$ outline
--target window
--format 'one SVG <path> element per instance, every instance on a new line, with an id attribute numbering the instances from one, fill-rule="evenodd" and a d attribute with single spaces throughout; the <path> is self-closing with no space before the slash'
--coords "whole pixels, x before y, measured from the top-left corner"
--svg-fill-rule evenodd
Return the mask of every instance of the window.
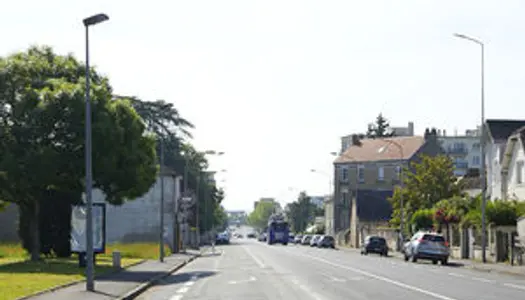
<path id="1" fill-rule="evenodd" d="M 516 164 L 516 183 L 520 184 L 523 183 L 523 173 L 524 161 L 518 161 Z"/>
<path id="2" fill-rule="evenodd" d="M 475 165 L 479 165 L 481 164 L 480 160 L 480 156 L 473 156 L 472 160 L 472 164 Z"/>
<path id="3" fill-rule="evenodd" d="M 358 168 L 358 181 L 362 183 L 365 181 L 365 174 L 364 172 L 365 170 L 363 165 L 359 165 Z"/>
<path id="4" fill-rule="evenodd" d="M 479 150 L 480 148 L 480 143 L 474 143 L 472 147 L 473 150 Z"/>
<path id="5" fill-rule="evenodd" d="M 343 181 L 348 181 L 348 167 L 344 166 L 343 165 L 340 169 L 340 180 Z"/>
<path id="6" fill-rule="evenodd" d="M 378 179 L 379 181 L 383 181 L 384 179 L 384 167 L 380 166 L 379 168 L 378 166 Z"/>

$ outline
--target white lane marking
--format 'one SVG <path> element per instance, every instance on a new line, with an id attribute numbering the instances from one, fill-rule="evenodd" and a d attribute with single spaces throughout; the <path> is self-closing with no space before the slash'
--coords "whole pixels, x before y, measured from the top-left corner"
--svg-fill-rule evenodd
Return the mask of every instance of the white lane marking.
<path id="1" fill-rule="evenodd" d="M 190 286 L 191 286 L 196 283 L 194 282 L 196 281 L 189 281 L 184 284 L 184 285 L 189 287 Z"/>
<path id="2" fill-rule="evenodd" d="M 257 280 L 254 276 L 250 276 L 247 280 L 233 281 L 234 280 L 227 282 L 230 284 L 237 284 L 242 283 L 253 282 Z"/>
<path id="3" fill-rule="evenodd" d="M 394 280 L 378 275 L 373 274 L 363 270 L 357 268 L 336 264 L 327 260 L 313 256 L 305 254 L 298 254 L 305 257 L 322 262 L 329 265 L 355 272 L 356 273 L 375 279 L 389 283 L 397 286 L 427 295 L 433 297 L 437 299 L 446 300 L 457 300 L 457 299 L 433 292 L 420 288 L 413 286 Z"/>
<path id="4" fill-rule="evenodd" d="M 315 300 L 322 300 L 324 299 L 305 285 L 301 284 L 298 279 L 293 278 L 292 280 L 291 278 L 291 282 L 297 286 L 301 289 L 308 295 Z"/>
<path id="5" fill-rule="evenodd" d="M 264 263 L 253 254 L 247 247 L 243 247 L 243 248 L 248 254 L 257 264 L 261 268 L 265 268 L 265 267 Z"/>
<path id="6" fill-rule="evenodd" d="M 461 277 L 459 278 L 466 277 L 464 275 L 456 273 L 448 273 L 448 275 L 456 277 Z"/>
<path id="7" fill-rule="evenodd" d="M 169 299 L 172 300 L 181 300 L 183 296 L 179 294 L 173 296 Z"/>
<path id="8" fill-rule="evenodd" d="M 477 277 L 472 277 L 473 280 L 484 282 L 489 283 L 491 283 L 495 281 L 483 278 Z"/>
<path id="9" fill-rule="evenodd" d="M 186 293 L 189 289 L 190 288 L 186 286 L 182 286 L 184 287 L 179 288 L 176 293 L 178 294 L 182 294 Z"/>
<path id="10" fill-rule="evenodd" d="M 326 273 L 322 273 L 320 274 L 326 277 L 330 280 L 336 282 L 345 282 L 346 280 L 332 276 L 332 275 Z"/>
<path id="11" fill-rule="evenodd" d="M 508 283 L 504 283 L 504 286 L 510 287 L 518 289 L 525 290 L 525 286 L 519 285 Z"/>

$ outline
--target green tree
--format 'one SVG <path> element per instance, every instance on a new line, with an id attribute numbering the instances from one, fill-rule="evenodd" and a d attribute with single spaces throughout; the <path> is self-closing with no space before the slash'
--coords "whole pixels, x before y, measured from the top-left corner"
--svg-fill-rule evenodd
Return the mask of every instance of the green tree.
<path id="1" fill-rule="evenodd" d="M 422 155 L 419 161 L 412 162 L 410 168 L 404 170 L 404 188 L 396 188 L 393 195 L 390 199 L 392 205 L 393 211 L 391 222 L 394 225 L 399 225 L 400 221 L 400 209 L 401 197 L 403 198 L 404 208 L 405 224 L 409 223 L 412 214 L 419 209 L 430 209 L 442 199 L 448 199 L 462 194 L 462 188 L 453 173 L 454 168 L 451 160 L 447 156 L 441 155 L 434 157 Z"/>
<path id="2" fill-rule="evenodd" d="M 41 203 L 46 194 L 57 192 L 69 195 L 64 205 L 80 203 L 84 184 L 85 171 L 84 166 L 85 67 L 72 56 L 62 56 L 55 54 L 50 47 L 32 47 L 27 51 L 14 54 L 0 60 L 0 169 L 3 173 L 0 177 L 0 199 L 17 204 L 22 214 L 28 215 L 27 233 L 31 236 L 25 243 L 30 251 L 32 260 L 39 260 L 41 239 L 40 220 Z M 118 204 L 144 194 L 154 182 L 156 173 L 155 139 L 145 133 L 145 125 L 126 99 L 111 101 L 111 87 L 107 79 L 93 70 L 91 74 L 92 88 L 91 92 L 93 121 L 92 127 L 94 187 L 99 188 L 106 194 L 108 203 Z"/>
<path id="3" fill-rule="evenodd" d="M 311 203 L 310 198 L 305 192 L 301 192 L 298 197 L 297 201 L 288 204 L 287 215 L 289 221 L 292 228 L 295 232 L 301 232 L 305 231 L 309 223 L 311 223 L 315 218 L 317 212 L 315 205 Z"/>
<path id="4" fill-rule="evenodd" d="M 368 127 L 366 135 L 369 138 L 377 138 L 390 137 L 394 136 L 395 132 L 390 132 L 390 125 L 387 119 L 380 113 L 373 124 L 369 124 Z"/>
<path id="5" fill-rule="evenodd" d="M 275 208 L 274 203 L 269 202 L 259 201 L 255 209 L 250 213 L 248 217 L 248 224 L 256 228 L 261 229 L 265 228 L 267 226 L 269 217 L 273 213 Z"/>

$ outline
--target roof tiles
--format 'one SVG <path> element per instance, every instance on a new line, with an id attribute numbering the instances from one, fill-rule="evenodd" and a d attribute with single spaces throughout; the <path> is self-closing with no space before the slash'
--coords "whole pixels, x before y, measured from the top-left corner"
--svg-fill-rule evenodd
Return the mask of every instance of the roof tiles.
<path id="1" fill-rule="evenodd" d="M 396 160 L 408 160 L 424 145 L 425 141 L 424 137 L 420 136 L 411 136 L 409 137 L 392 137 L 386 138 L 366 139 L 360 140 L 360 146 L 353 145 L 350 147 L 333 162 L 335 163 L 342 163 L 365 162 L 373 161 Z"/>

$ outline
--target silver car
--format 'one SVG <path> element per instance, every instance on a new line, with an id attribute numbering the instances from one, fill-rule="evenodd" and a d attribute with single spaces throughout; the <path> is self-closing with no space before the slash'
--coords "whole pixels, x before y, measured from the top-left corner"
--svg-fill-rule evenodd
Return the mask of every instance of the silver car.
<path id="1" fill-rule="evenodd" d="M 418 259 L 431 260 L 433 264 L 437 264 L 439 260 L 443 266 L 448 263 L 448 259 L 450 255 L 448 244 L 445 239 L 441 234 L 430 232 L 418 232 L 404 245 L 403 249 L 405 262 L 409 260 L 416 263 Z"/>
<path id="2" fill-rule="evenodd" d="M 314 235 L 310 241 L 310 246 L 312 247 L 316 247 L 318 246 L 318 242 L 321 240 L 322 236 L 323 235 Z"/>

